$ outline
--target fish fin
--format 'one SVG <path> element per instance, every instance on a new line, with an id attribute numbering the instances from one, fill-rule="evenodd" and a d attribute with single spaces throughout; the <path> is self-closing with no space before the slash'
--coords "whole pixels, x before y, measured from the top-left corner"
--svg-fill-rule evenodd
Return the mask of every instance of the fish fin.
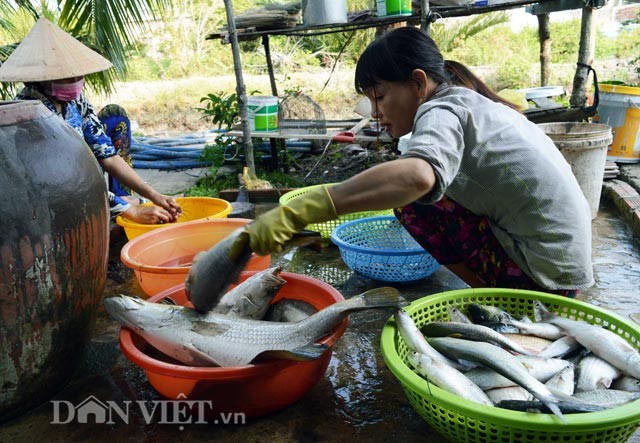
<path id="1" fill-rule="evenodd" d="M 164 297 L 159 303 L 161 304 L 165 304 L 170 305 L 177 306 L 177 302 L 173 299 L 172 298 L 167 296 L 168 297 Z"/>
<path id="2" fill-rule="evenodd" d="M 546 306 L 540 301 L 535 299 L 534 304 L 534 309 L 536 320 L 539 315 L 540 319 L 539 321 L 546 321 L 554 318 L 555 316 L 554 314 L 550 312 Z"/>
<path id="3" fill-rule="evenodd" d="M 220 335 L 226 332 L 230 329 L 230 326 L 225 325 L 221 325 L 217 323 L 202 321 L 193 321 L 191 329 L 192 331 L 201 335 L 210 336 L 215 336 Z"/>
<path id="4" fill-rule="evenodd" d="M 194 343 L 188 343 L 183 346 L 188 349 L 199 363 L 199 366 L 221 366 L 216 360 L 197 347 Z M 194 365 L 198 365 L 197 363 Z"/>
<path id="5" fill-rule="evenodd" d="M 316 360 L 321 357 L 324 352 L 328 349 L 328 345 L 312 343 L 312 344 L 305 345 L 292 350 L 273 350 L 265 351 L 260 354 L 260 358 L 265 357 L 290 360 L 299 361 L 305 361 Z"/>
<path id="6" fill-rule="evenodd" d="M 542 402 L 553 412 L 553 414 L 557 416 L 563 424 L 567 424 L 568 423 L 566 419 L 562 413 L 557 403 L 546 400 Z"/>
<path id="7" fill-rule="evenodd" d="M 398 290 L 392 287 L 380 287 L 365 292 L 360 295 L 363 299 L 366 307 L 400 307 L 408 305 L 408 301 L 403 298 Z"/>

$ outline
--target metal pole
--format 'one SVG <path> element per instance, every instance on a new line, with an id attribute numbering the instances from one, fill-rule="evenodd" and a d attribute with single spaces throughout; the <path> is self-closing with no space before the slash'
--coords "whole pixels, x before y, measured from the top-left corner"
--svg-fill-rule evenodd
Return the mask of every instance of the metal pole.
<path id="1" fill-rule="evenodd" d="M 236 82 L 236 90 L 243 134 L 243 144 L 246 164 L 252 174 L 255 175 L 255 166 L 252 142 L 247 112 L 247 101 L 246 90 L 243 79 L 241 61 L 236 27 L 235 22 L 232 0 L 224 0 L 228 26 L 229 39 L 232 49 Z"/>
<path id="2" fill-rule="evenodd" d="M 430 8 L 428 0 L 421 0 L 421 18 L 420 23 L 421 29 L 425 31 L 430 34 Z"/>

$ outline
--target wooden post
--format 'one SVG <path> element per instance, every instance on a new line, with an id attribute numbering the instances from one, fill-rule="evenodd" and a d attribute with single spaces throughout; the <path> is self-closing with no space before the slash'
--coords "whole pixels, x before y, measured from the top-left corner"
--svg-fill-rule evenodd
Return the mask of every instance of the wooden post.
<path id="1" fill-rule="evenodd" d="M 578 56 L 578 63 L 583 63 L 589 65 L 593 62 L 593 58 L 595 45 L 595 21 L 593 18 L 594 11 L 591 7 L 585 6 L 582 10 L 581 32 Z M 584 105 L 586 101 L 586 88 L 588 81 L 588 69 L 583 66 L 578 66 L 574 76 L 573 87 L 570 101 L 571 107 L 580 107 Z"/>
<path id="2" fill-rule="evenodd" d="M 540 74 L 540 86 L 546 86 L 549 84 L 551 72 L 551 45 L 550 34 L 549 13 L 537 14 L 539 29 L 538 29 L 540 49 L 540 65 L 541 69 Z"/>
<path id="3" fill-rule="evenodd" d="M 272 95 L 277 97 L 278 95 L 273 66 L 270 49 L 270 43 L 268 34 L 264 34 L 262 37 L 262 43 L 265 50 L 265 58 L 267 63 L 267 67 L 270 83 Z"/>
<path id="4" fill-rule="evenodd" d="M 251 173 L 255 176 L 255 165 L 253 148 L 247 112 L 247 101 L 246 90 L 243 79 L 241 62 L 237 32 L 234 15 L 232 0 L 224 0 L 228 26 L 229 39 L 232 49 L 234 65 L 234 69 L 236 80 L 236 92 L 238 99 L 239 109 L 243 134 L 243 144 L 245 156 L 245 162 Z"/>

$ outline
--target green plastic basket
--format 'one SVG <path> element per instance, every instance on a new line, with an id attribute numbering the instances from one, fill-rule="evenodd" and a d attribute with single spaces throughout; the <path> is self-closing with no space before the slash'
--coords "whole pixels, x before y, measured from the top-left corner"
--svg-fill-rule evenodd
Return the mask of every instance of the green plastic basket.
<path id="1" fill-rule="evenodd" d="M 346 222 L 366 217 L 382 215 L 393 215 L 393 210 L 383 210 L 381 211 L 367 211 L 341 215 L 338 219 L 316 224 L 311 224 L 307 226 L 307 229 L 320 232 L 323 238 L 329 239 L 334 228 Z M 325 185 L 314 185 L 306 187 L 292 190 L 282 195 L 279 200 L 279 204 L 285 205 L 297 198 L 316 188 Z M 331 183 L 328 186 L 335 184 Z"/>
<path id="2" fill-rule="evenodd" d="M 564 424 L 551 414 L 527 413 L 486 406 L 469 401 L 426 382 L 422 377 L 412 371 L 408 363 L 408 348 L 397 332 L 395 322 L 392 316 L 387 322 L 382 332 L 381 343 L 382 354 L 387 365 L 400 382 L 412 406 L 430 426 L 447 439 L 456 442 L 524 442 L 601 442 L 620 443 L 629 440 L 640 423 L 640 400 L 600 412 L 573 414 L 565 414 L 568 423 Z M 515 315 L 527 315 L 533 319 L 533 301 L 540 300 L 555 313 L 574 319 L 605 327 L 622 337 L 637 349 L 640 345 L 640 328 L 619 316 L 583 302 L 546 293 L 520 290 L 483 288 L 451 291 L 432 295 L 415 301 L 405 309 L 419 328 L 428 322 L 449 320 L 448 307 L 455 306 L 464 309 L 470 302 L 497 306 Z"/>

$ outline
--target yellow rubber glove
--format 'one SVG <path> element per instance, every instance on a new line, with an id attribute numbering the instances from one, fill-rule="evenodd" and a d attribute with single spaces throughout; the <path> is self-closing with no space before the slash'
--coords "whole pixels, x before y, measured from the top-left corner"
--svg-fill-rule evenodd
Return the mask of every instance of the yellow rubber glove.
<path id="1" fill-rule="evenodd" d="M 305 229 L 308 224 L 322 222 L 338 218 L 333 202 L 326 186 L 324 185 L 313 189 L 305 194 L 293 200 L 287 205 L 282 205 L 267 212 L 259 217 L 253 222 L 245 227 L 250 237 L 250 247 L 256 254 L 263 255 L 282 251 L 284 245 L 295 234 Z"/>

